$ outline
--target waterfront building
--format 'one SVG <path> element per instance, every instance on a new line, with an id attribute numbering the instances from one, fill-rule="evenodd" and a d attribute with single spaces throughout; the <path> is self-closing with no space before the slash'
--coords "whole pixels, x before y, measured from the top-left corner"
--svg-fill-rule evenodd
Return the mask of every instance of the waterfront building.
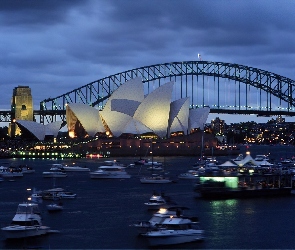
<path id="1" fill-rule="evenodd" d="M 206 121 L 208 117 L 210 109 L 209 107 L 205 108 L 189 109 L 189 98 L 183 98 L 171 102 L 174 82 L 169 82 L 159 87 L 147 95 L 144 95 L 144 86 L 140 78 L 135 78 L 126 82 L 113 92 L 106 103 L 103 109 L 99 110 L 86 104 L 76 103 L 68 103 L 66 107 L 66 116 L 68 129 L 70 137 L 81 137 L 94 136 L 98 134 L 104 134 L 108 137 L 118 137 L 124 134 L 131 134 L 140 135 L 146 133 L 152 133 L 161 138 L 169 138 L 171 134 L 188 135 L 193 132 L 198 128 L 203 129 L 203 125 Z"/>

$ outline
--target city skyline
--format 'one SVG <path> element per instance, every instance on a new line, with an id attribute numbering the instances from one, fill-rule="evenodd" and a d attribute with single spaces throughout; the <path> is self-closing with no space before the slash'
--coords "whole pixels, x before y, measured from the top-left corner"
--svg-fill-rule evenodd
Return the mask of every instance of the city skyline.
<path id="1" fill-rule="evenodd" d="M 37 109 L 41 100 L 60 95 L 99 79 L 127 70 L 139 67 L 168 62 L 198 60 L 235 63 L 260 68 L 295 80 L 294 63 L 295 17 L 292 12 L 295 6 L 295 2 L 259 1 L 178 1 L 170 0 L 154 1 L 108 1 L 104 0 L 70 1 L 32 0 L 26 1 L 12 0 L 3 0 L 0 6 L 1 28 L 1 59 L 0 67 L 2 88 L 0 102 L 0 110 L 10 109 L 10 102 L 13 88 L 19 86 L 30 86 L 34 100 L 34 105 Z M 207 122 L 213 117 L 219 117 L 228 123 L 241 120 L 261 122 L 272 118 L 267 117 L 245 116 L 231 116 L 220 114 L 210 114 Z M 286 117 L 286 121 L 293 121 L 293 117 Z"/>

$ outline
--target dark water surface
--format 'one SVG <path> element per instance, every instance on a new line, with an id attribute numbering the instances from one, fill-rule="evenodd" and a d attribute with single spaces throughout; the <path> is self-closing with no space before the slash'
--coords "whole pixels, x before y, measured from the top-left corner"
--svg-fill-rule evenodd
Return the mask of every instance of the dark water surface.
<path id="1" fill-rule="evenodd" d="M 43 224 L 61 232 L 32 239 L 6 241 L 0 231 L 0 249 L 40 248 L 49 249 L 144 249 L 148 248 L 146 240 L 142 237 L 138 237 L 135 230 L 128 225 L 140 220 L 147 220 L 151 217 L 152 213 L 146 209 L 143 203 L 149 199 L 153 191 L 163 191 L 180 205 L 186 206 L 190 208 L 185 214 L 198 216 L 206 237 L 203 242 L 183 244 L 172 248 L 185 249 L 295 249 L 295 195 L 279 198 L 260 198 L 239 200 L 238 199 L 211 201 L 198 199 L 193 191 L 193 182 L 189 180 L 180 180 L 176 183 L 158 185 L 152 184 L 141 184 L 138 177 L 149 172 L 142 167 L 126 169 L 133 176 L 129 179 L 121 180 L 116 179 L 108 180 L 100 180 L 90 179 L 88 172 L 70 172 L 66 178 L 57 178 L 54 184 L 77 194 L 77 198 L 73 200 L 63 200 L 64 210 L 58 213 L 47 213 L 45 206 L 51 201 L 45 201 L 39 206 L 42 210 Z M 16 159 L 0 159 L 0 165 L 16 165 L 26 163 L 33 167 L 37 172 L 17 179 L 13 182 L 6 180 L 0 184 L 0 223 L 1 227 L 9 224 L 15 213 L 18 204 L 26 198 L 26 188 L 35 188 L 41 190 L 53 187 L 53 179 L 42 177 L 42 172 L 48 170 L 53 161 L 38 159 Z M 165 162 L 167 166 L 166 171 L 175 179 L 177 175 L 191 169 L 192 164 L 196 162 L 198 157 L 155 157 L 154 160 Z M 250 147 L 251 155 L 272 153 L 270 158 L 277 159 L 294 156 L 294 147 L 272 146 Z M 80 159 L 75 161 L 77 165 L 90 167 L 94 171 L 105 159 Z M 123 163 L 132 163 L 137 158 L 117 158 Z M 221 164 L 235 156 L 220 157 Z M 243 148 L 240 153 L 245 153 Z"/>

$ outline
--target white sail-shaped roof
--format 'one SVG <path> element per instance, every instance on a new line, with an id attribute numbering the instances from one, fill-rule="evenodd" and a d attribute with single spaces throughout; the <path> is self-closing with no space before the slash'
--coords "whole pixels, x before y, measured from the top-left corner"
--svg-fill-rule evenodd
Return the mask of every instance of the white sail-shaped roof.
<path id="1" fill-rule="evenodd" d="M 137 77 L 128 81 L 127 81 L 116 89 L 111 95 L 106 103 L 106 104 L 103 109 L 103 110 L 108 112 L 113 110 L 112 109 L 112 100 L 117 99 L 133 100 L 134 101 L 141 102 L 144 98 L 144 87 L 142 81 L 140 77 Z"/>
<path id="2" fill-rule="evenodd" d="M 44 140 L 46 135 L 51 135 L 55 137 L 57 137 L 57 136 L 62 124 L 62 121 L 58 121 L 44 125 L 33 121 L 21 120 L 17 120 L 16 122 L 19 126 L 23 127 L 32 133 L 37 139 L 41 141 Z"/>
<path id="3" fill-rule="evenodd" d="M 114 111 L 120 112 L 128 115 L 132 117 L 133 117 L 134 114 L 136 110 L 140 104 L 142 102 L 132 100 L 120 99 L 113 99 L 111 102 L 111 110 Z"/>
<path id="4" fill-rule="evenodd" d="M 169 135 L 170 133 L 170 132 L 183 131 L 186 135 L 187 133 L 188 128 L 189 110 L 189 97 L 185 98 L 179 99 L 171 103 L 170 107 L 169 120 L 168 126 L 169 130 Z"/>
<path id="5" fill-rule="evenodd" d="M 161 86 L 156 89 L 148 95 L 146 97 L 139 106 L 134 115 L 134 119 L 138 120 L 143 124 L 152 129 L 154 133 L 163 138 L 167 133 L 170 106 L 173 88 L 173 82 L 168 82 Z"/>
<path id="6" fill-rule="evenodd" d="M 100 114 L 114 136 L 119 136 L 122 134 L 124 129 L 131 119 L 135 111 L 141 102 L 144 98 L 144 89 L 143 84 L 141 78 L 137 77 L 126 82 L 113 92 Z M 128 105 L 131 105 L 130 109 L 128 109 Z"/>
<path id="7" fill-rule="evenodd" d="M 129 122 L 132 118 L 132 117 L 123 113 L 115 111 L 108 111 L 102 110 L 104 111 L 100 111 L 100 116 L 101 114 L 102 118 L 107 125 L 113 135 L 114 136 L 118 137 L 119 136 L 122 134 L 124 129 Z"/>
<path id="8" fill-rule="evenodd" d="M 45 136 L 45 126 L 43 124 L 37 123 L 33 121 L 21 120 L 17 120 L 16 123 L 21 126 L 22 126 L 32 133 L 38 140 L 44 140 Z"/>
<path id="9" fill-rule="evenodd" d="M 152 130 L 140 122 L 134 119 L 131 119 L 125 127 L 123 131 L 123 133 L 130 133 L 137 134 L 141 134 L 149 132 L 152 132 Z"/>
<path id="10" fill-rule="evenodd" d="M 74 123 L 69 121 L 73 120 L 71 119 L 75 120 L 75 118 L 70 116 L 75 115 L 85 130 L 88 134 L 88 135 L 93 136 L 98 132 L 105 132 L 105 130 L 102 122 L 99 115 L 99 111 L 96 109 L 85 104 L 77 103 L 71 103 L 66 106 L 67 111 L 67 119 L 68 127 L 71 126 L 70 124 Z M 70 111 L 69 113 L 69 109 L 73 112 L 71 113 Z"/>
<path id="11" fill-rule="evenodd" d="M 202 130 L 204 129 L 204 125 L 206 122 L 207 121 L 210 110 L 209 106 L 204 108 L 200 108 L 194 109 L 189 110 L 189 116 L 188 127 L 189 131 L 190 131 L 195 128 L 199 128 Z"/>
<path id="12" fill-rule="evenodd" d="M 45 125 L 45 135 L 54 135 L 52 136 L 57 137 L 58 133 L 61 128 L 61 126 L 63 122 L 61 121 L 55 121 L 57 122 L 53 122 Z"/>

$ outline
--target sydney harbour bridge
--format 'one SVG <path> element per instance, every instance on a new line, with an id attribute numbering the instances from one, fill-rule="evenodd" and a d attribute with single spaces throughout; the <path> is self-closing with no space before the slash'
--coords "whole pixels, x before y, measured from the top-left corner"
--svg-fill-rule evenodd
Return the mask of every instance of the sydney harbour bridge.
<path id="1" fill-rule="evenodd" d="M 137 68 L 112 75 L 92 82 L 66 93 L 53 98 L 46 99 L 40 102 L 40 110 L 34 110 L 35 121 L 45 124 L 59 120 L 65 121 L 65 111 L 67 103 L 82 103 L 102 109 L 109 96 L 121 85 L 133 78 L 140 77 L 144 85 L 145 94 L 148 94 L 158 87 L 169 81 L 175 81 L 172 101 L 186 97 L 190 97 L 190 108 L 210 107 L 210 113 L 229 114 L 255 114 L 259 116 L 269 116 L 278 115 L 295 116 L 295 81 L 289 78 L 264 70 L 247 66 L 236 64 L 220 62 L 198 61 L 184 61 L 159 64 Z M 0 111 L 0 121 L 10 122 L 13 116 L 12 111 Z"/>

